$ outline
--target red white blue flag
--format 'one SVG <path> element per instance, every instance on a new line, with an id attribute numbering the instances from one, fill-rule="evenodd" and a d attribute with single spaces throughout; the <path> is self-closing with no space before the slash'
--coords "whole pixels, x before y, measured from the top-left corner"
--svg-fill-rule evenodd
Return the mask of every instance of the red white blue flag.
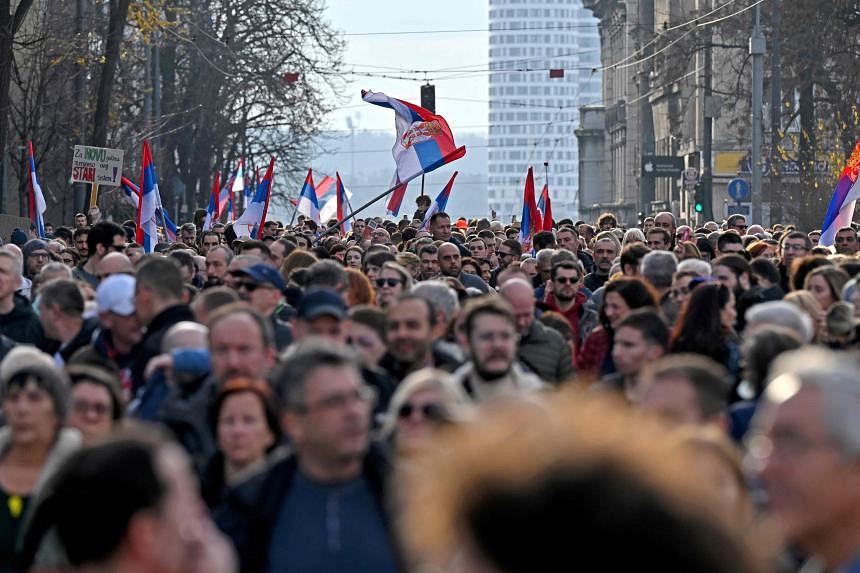
<path id="1" fill-rule="evenodd" d="M 204 231 L 211 230 L 214 225 L 220 218 L 220 203 L 219 199 L 220 189 L 220 171 L 216 171 L 213 181 L 212 190 L 207 208 L 207 211 L 202 230 Z"/>
<path id="2" fill-rule="evenodd" d="M 158 229 L 157 218 L 161 203 L 160 195 L 148 140 L 144 140 L 143 145 L 142 158 L 141 191 L 137 219 L 137 231 L 136 238 L 138 243 L 143 246 L 145 253 L 152 253 L 158 240 Z"/>
<path id="3" fill-rule="evenodd" d="M 363 101 L 391 109 L 395 112 L 395 125 L 397 136 L 392 152 L 396 165 L 396 170 L 391 187 L 404 184 L 393 193 L 399 196 L 397 201 L 392 197 L 387 210 L 396 216 L 405 191 L 405 184 L 424 173 L 430 172 L 465 155 L 466 151 L 465 147 L 457 147 L 454 141 L 453 135 L 445 119 L 417 105 L 379 93 L 368 91 L 362 91 Z"/>
<path id="4" fill-rule="evenodd" d="M 341 234 L 346 234 L 352 230 L 351 220 L 345 219 L 347 215 L 347 210 L 348 198 L 340 176 L 338 171 L 336 174 L 336 216 L 338 221 L 344 221 L 340 227 Z"/>
<path id="5" fill-rule="evenodd" d="M 314 187 L 312 169 L 309 170 L 301 190 L 297 207 L 297 212 L 319 224 L 321 224 L 319 205 Z"/>
<path id="6" fill-rule="evenodd" d="M 28 141 L 28 161 L 29 165 L 28 174 L 28 199 L 29 216 L 35 225 L 39 237 L 44 239 L 45 235 L 43 216 L 46 210 L 46 202 L 36 175 L 34 155 L 32 141 Z"/>
<path id="7" fill-rule="evenodd" d="M 552 231 L 552 217 L 551 200 L 550 198 L 547 184 L 545 184 L 542 191 L 538 204 L 538 210 L 542 213 L 541 221 L 542 221 L 539 227 L 541 231 Z"/>
<path id="8" fill-rule="evenodd" d="M 392 217 L 397 217 L 404 197 L 407 189 L 408 183 L 402 183 L 394 190 L 390 196 L 389 201 L 386 207 L 386 215 Z M 396 175 L 394 180 L 392 182 L 392 186 L 397 184 Z"/>
<path id="9" fill-rule="evenodd" d="M 860 141 L 858 141 L 837 183 L 822 225 L 822 231 L 819 246 L 833 246 L 836 234 L 839 229 L 850 225 L 853 219 L 856 201 L 860 196 L 860 181 L 858 177 L 860 173 Z"/>
<path id="10" fill-rule="evenodd" d="M 140 205 L 140 191 L 138 186 L 123 175 L 121 178 L 121 188 L 124 193 L 125 197 L 129 204 L 136 208 Z M 164 231 L 166 238 L 169 242 L 175 242 L 178 230 L 177 226 L 170 217 L 166 209 L 162 207 L 157 210 L 156 219 L 163 219 Z"/>
<path id="11" fill-rule="evenodd" d="M 451 177 L 445 186 L 436 197 L 433 203 L 427 210 L 422 224 L 421 229 L 425 230 L 429 229 L 430 218 L 437 212 L 444 212 L 448 200 L 450 196 L 454 181 L 459 172 L 455 170 Z"/>
<path id="12" fill-rule="evenodd" d="M 233 227 L 238 236 L 249 236 L 253 239 L 257 239 L 262 238 L 262 230 L 267 212 L 272 188 L 273 176 L 273 169 L 275 158 L 272 156 L 267 170 L 265 175 L 257 187 L 253 197 L 241 216 L 235 221 Z"/>
<path id="13" fill-rule="evenodd" d="M 524 251 L 532 250 L 532 235 L 534 228 L 541 224 L 540 214 L 535 201 L 533 168 L 529 166 L 524 191 L 522 217 L 519 239 Z"/>

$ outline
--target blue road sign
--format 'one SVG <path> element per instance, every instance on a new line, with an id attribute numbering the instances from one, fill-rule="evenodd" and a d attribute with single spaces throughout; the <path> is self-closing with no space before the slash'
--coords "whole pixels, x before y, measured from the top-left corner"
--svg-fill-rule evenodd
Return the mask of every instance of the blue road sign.
<path id="1" fill-rule="evenodd" d="M 745 179 L 735 178 L 730 181 L 727 186 L 727 193 L 731 198 L 737 202 L 742 202 L 747 200 L 750 195 L 750 185 Z"/>

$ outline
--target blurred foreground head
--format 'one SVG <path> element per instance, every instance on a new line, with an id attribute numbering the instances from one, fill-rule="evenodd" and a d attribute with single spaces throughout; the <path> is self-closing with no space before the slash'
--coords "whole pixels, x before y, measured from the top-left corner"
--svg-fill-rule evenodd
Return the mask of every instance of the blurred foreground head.
<path id="1" fill-rule="evenodd" d="M 510 573 L 568 570 L 572 562 L 585 571 L 659 570 L 738 573 L 764 570 L 736 533 L 719 516 L 713 490 L 707 490 L 691 469 L 690 452 L 664 429 L 629 414 L 599 396 L 554 394 L 550 404 L 533 400 L 492 404 L 471 422 L 455 427 L 399 482 L 405 506 L 400 529 L 410 565 L 420 570 L 434 566 L 446 571 L 472 571 Z"/>

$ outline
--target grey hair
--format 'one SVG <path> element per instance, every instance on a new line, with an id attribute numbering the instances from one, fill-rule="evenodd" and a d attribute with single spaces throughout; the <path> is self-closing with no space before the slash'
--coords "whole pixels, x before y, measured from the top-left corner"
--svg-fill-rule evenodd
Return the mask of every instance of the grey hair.
<path id="1" fill-rule="evenodd" d="M 699 276 L 704 277 L 710 276 L 712 271 L 710 263 L 700 259 L 686 259 L 677 264 L 677 272 L 692 272 Z"/>
<path id="2" fill-rule="evenodd" d="M 208 253 L 218 250 L 223 250 L 225 254 L 225 261 L 228 266 L 234 257 L 234 252 L 230 248 L 225 245 L 216 245 L 209 249 Z"/>
<path id="3" fill-rule="evenodd" d="M 538 264 L 543 263 L 550 263 L 552 258 L 555 254 L 556 251 L 554 249 L 546 248 L 541 250 L 537 252 L 536 257 Z"/>
<path id="4" fill-rule="evenodd" d="M 622 248 L 628 244 L 635 241 L 642 242 L 644 243 L 646 240 L 644 233 L 640 229 L 636 228 L 631 228 L 626 231 L 622 240 Z"/>
<path id="5" fill-rule="evenodd" d="M 860 279 L 854 278 L 846 283 L 843 288 L 841 294 L 841 300 L 848 302 L 853 302 L 853 299 L 857 291 L 860 286 Z"/>
<path id="6" fill-rule="evenodd" d="M 411 292 L 424 299 L 430 301 L 433 306 L 437 311 L 441 310 L 445 315 L 445 319 L 446 323 L 455 317 L 459 313 L 460 307 L 458 298 L 456 293 L 448 284 L 443 281 L 437 280 L 421 281 L 411 288 Z"/>
<path id="7" fill-rule="evenodd" d="M 677 227 L 677 221 L 675 216 L 673 213 L 666 211 L 662 212 L 660 212 L 656 214 L 654 218 L 658 217 L 662 215 L 668 215 L 671 219 L 671 220 L 673 227 Z"/>
<path id="8" fill-rule="evenodd" d="M 764 395 L 769 402 L 778 404 L 791 398 L 804 387 L 811 387 L 819 391 L 823 399 L 823 411 L 820 415 L 823 424 L 845 458 L 854 459 L 860 457 L 860 417 L 856 416 L 860 408 L 860 382 L 856 374 L 860 364 L 856 358 L 849 354 L 816 347 L 807 347 L 794 351 L 786 352 L 777 359 L 771 369 L 771 380 Z"/>
<path id="9" fill-rule="evenodd" d="M 162 341 L 162 352 L 168 353 L 175 348 L 208 348 L 208 340 L 209 328 L 201 324 L 190 321 L 182 321 L 175 324 L 168 329 L 165 334 Z M 185 337 L 190 334 L 190 338 Z M 197 340 L 194 340 L 196 334 Z"/>
<path id="10" fill-rule="evenodd" d="M 358 356 L 351 348 L 333 345 L 329 342 L 318 340 L 311 340 L 292 345 L 281 355 L 281 360 L 270 375 L 270 382 L 276 390 L 283 407 L 291 410 L 302 409 L 305 405 L 305 383 L 308 377 L 317 369 L 323 367 L 345 367 L 355 369 L 356 374 L 360 376 L 360 364 Z"/>
<path id="11" fill-rule="evenodd" d="M 678 263 L 674 254 L 668 251 L 658 251 L 647 252 L 641 261 L 641 274 L 655 287 L 659 289 L 671 287 L 674 273 L 676 272 Z"/>
<path id="12" fill-rule="evenodd" d="M 338 290 L 348 285 L 348 278 L 347 273 L 343 266 L 336 261 L 332 260 L 321 260 L 315 262 L 308 267 L 304 286 L 306 290 L 313 288 L 328 288 L 334 290 Z"/>
<path id="13" fill-rule="evenodd" d="M 814 335 L 813 325 L 810 316 L 795 305 L 789 302 L 781 301 L 770 301 L 754 305 L 745 314 L 747 332 L 752 332 L 758 325 L 767 326 L 776 325 L 785 327 L 797 333 L 805 343 L 811 342 Z"/>
<path id="14" fill-rule="evenodd" d="M 62 262 L 53 261 L 46 264 L 39 273 L 40 277 L 50 275 L 61 274 L 65 275 L 62 277 L 56 276 L 52 278 L 72 278 L 72 272 L 70 268 Z"/>
<path id="15" fill-rule="evenodd" d="M 0 257 L 6 257 L 13 262 L 12 269 L 13 274 L 19 277 L 23 276 L 23 258 L 18 256 L 13 252 L 9 250 L 4 249 L 0 249 Z"/>

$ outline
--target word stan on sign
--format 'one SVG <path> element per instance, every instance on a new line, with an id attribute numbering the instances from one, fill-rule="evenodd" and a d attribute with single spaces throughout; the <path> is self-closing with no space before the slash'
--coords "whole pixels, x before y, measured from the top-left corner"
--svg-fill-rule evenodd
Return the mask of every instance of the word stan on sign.
<path id="1" fill-rule="evenodd" d="M 119 187 L 122 174 L 123 150 L 76 145 L 74 150 L 71 181 L 100 185 Z"/>

